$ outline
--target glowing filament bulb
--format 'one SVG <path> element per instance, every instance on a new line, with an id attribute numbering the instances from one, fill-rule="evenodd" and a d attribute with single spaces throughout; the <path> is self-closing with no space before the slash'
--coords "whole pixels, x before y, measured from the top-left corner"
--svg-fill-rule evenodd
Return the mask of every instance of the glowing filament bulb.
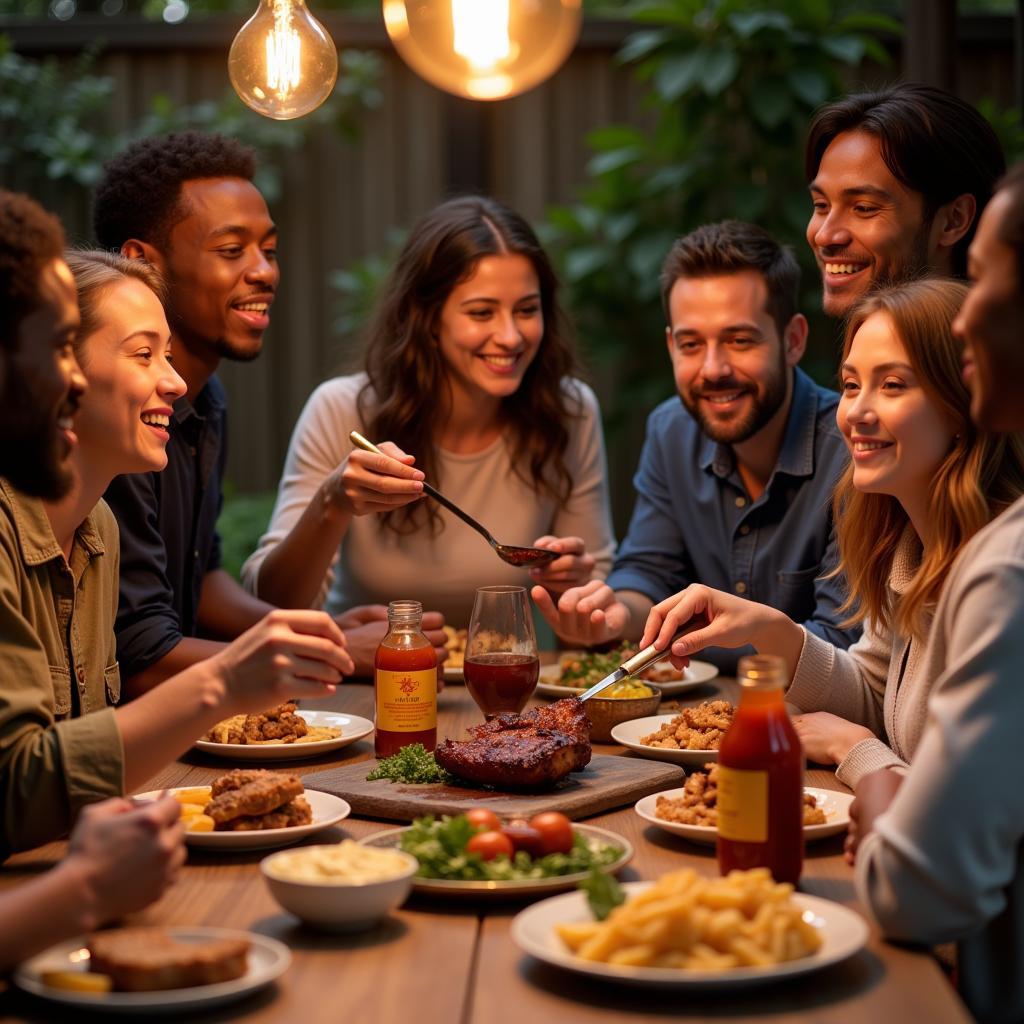
<path id="1" fill-rule="evenodd" d="M 509 0 L 452 0 L 453 50 L 475 68 L 482 69 L 490 68 L 510 55 L 511 49 L 509 34 Z"/>
<path id="2" fill-rule="evenodd" d="M 241 29 L 232 44 L 228 61 L 229 74 L 235 90 L 246 104 L 263 115 L 281 120 L 298 117 L 316 108 L 331 94 L 337 77 L 337 51 L 329 35 L 309 12 L 304 0 L 261 0 L 257 12 Z"/>
<path id="3" fill-rule="evenodd" d="M 290 13 L 285 4 L 277 3 L 275 7 L 275 17 L 273 29 L 268 33 L 266 42 L 267 78 L 267 88 L 276 93 L 279 98 L 285 98 L 298 87 L 301 81 L 301 43 L 298 35 L 290 24 Z"/>

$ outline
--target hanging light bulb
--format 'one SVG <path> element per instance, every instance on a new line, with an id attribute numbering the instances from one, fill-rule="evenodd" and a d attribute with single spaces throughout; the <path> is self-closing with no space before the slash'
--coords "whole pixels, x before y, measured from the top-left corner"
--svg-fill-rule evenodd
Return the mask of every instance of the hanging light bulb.
<path id="1" fill-rule="evenodd" d="M 582 17 L 581 0 L 382 0 L 386 29 L 400 55 L 413 70 L 436 86 L 454 94 L 480 100 L 503 99 L 534 87 L 552 74 L 566 60 L 578 37 Z"/>
<path id="2" fill-rule="evenodd" d="M 335 45 L 324 28 L 308 11 L 305 0 L 260 0 L 259 8 L 237 34 L 229 52 L 228 67 L 231 83 L 243 102 L 262 115 L 278 120 L 287 120 L 301 116 L 315 109 L 331 94 L 337 77 L 338 61 Z"/>

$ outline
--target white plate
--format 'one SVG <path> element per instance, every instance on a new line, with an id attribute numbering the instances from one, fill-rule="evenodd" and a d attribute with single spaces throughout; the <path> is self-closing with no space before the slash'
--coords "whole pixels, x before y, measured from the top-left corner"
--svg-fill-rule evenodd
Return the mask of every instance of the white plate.
<path id="1" fill-rule="evenodd" d="M 549 894 L 572 888 L 589 873 L 584 871 L 550 878 L 500 881 L 469 881 L 413 877 L 413 890 L 421 892 L 454 896 L 478 896 L 517 897 L 538 894 Z M 634 851 L 632 845 L 623 836 L 594 826 L 574 824 L 572 829 L 588 837 L 621 847 L 623 852 L 619 858 L 601 869 L 604 873 L 614 873 L 626 865 L 632 858 Z M 397 847 L 402 834 L 410 830 L 411 826 L 376 833 L 360 841 L 363 845 Z"/>
<path id="2" fill-rule="evenodd" d="M 593 920 L 584 893 L 574 892 L 547 899 L 520 912 L 512 922 L 512 940 L 525 952 L 550 964 L 583 974 L 636 986 L 663 988 L 729 988 L 771 981 L 814 971 L 848 958 L 863 947 L 868 937 L 868 926 L 858 914 L 836 903 L 796 892 L 791 898 L 812 916 L 811 923 L 820 928 L 824 942 L 820 949 L 812 955 L 767 967 L 746 967 L 717 971 L 701 971 L 677 968 L 624 967 L 584 960 L 576 957 L 566 948 L 555 932 L 555 924 L 583 922 Z M 628 895 L 634 895 L 650 887 L 653 882 L 632 882 L 622 885 Z"/>
<path id="3" fill-rule="evenodd" d="M 186 943 L 222 938 L 244 938 L 250 942 L 247 972 L 241 977 L 231 981 L 179 989 L 139 992 L 86 993 L 57 989 L 42 982 L 42 973 L 54 970 L 88 970 L 88 957 L 83 962 L 71 956 L 84 948 L 87 940 L 84 936 L 58 944 L 18 966 L 12 978 L 25 991 L 55 1002 L 112 1013 L 177 1013 L 186 1009 L 195 1010 L 235 1000 L 271 983 L 287 969 L 291 961 L 291 952 L 283 943 L 256 933 L 209 927 L 170 927 L 165 930 L 173 937 Z"/>
<path id="4" fill-rule="evenodd" d="M 194 847 L 239 850 L 268 849 L 289 845 L 305 837 L 316 833 L 348 817 L 352 808 L 345 800 L 333 795 L 316 791 L 306 790 L 303 795 L 312 809 L 313 819 L 309 824 L 283 828 L 248 831 L 194 832 L 186 831 L 185 838 L 187 844 Z M 184 789 L 190 789 L 198 787 L 181 787 L 164 791 L 152 791 L 135 795 L 138 800 L 156 799 L 164 792 L 172 794 Z"/>
<path id="5" fill-rule="evenodd" d="M 648 746 L 640 742 L 640 738 L 657 732 L 661 726 L 673 720 L 680 713 L 664 714 L 635 719 L 616 725 L 611 731 L 611 739 L 645 757 L 677 764 L 694 765 L 701 767 L 706 763 L 718 760 L 718 750 L 685 750 Z"/>
<path id="6" fill-rule="evenodd" d="M 652 681 L 651 685 L 660 689 L 665 696 L 671 696 L 698 687 L 719 675 L 719 670 L 715 665 L 700 661 L 691 661 L 678 680 L 662 682 Z M 536 693 L 539 696 L 559 698 L 583 693 L 586 688 L 560 685 L 558 681 L 561 675 L 561 664 L 541 665 Z M 560 660 L 566 656 L 577 652 L 562 652 L 559 656 Z"/>
<path id="7" fill-rule="evenodd" d="M 826 814 L 826 823 L 817 825 L 804 826 L 804 836 L 807 841 L 819 840 L 845 831 L 849 823 L 849 807 L 853 800 L 853 794 L 807 787 L 803 792 L 812 794 Z M 664 820 L 656 816 L 657 799 L 661 796 L 671 799 L 680 798 L 684 795 L 684 789 L 678 788 L 644 797 L 635 804 L 635 811 L 640 817 L 663 830 L 683 837 L 695 843 L 715 845 L 718 830 L 712 827 L 686 824 Z"/>
<path id="8" fill-rule="evenodd" d="M 296 714 L 312 726 L 341 728 L 341 735 L 337 738 L 307 743 L 228 744 L 199 740 L 194 744 L 196 749 L 221 757 L 234 760 L 260 761 L 304 759 L 344 747 L 357 741 L 373 731 L 373 723 L 362 717 L 342 713 L 299 709 Z"/>

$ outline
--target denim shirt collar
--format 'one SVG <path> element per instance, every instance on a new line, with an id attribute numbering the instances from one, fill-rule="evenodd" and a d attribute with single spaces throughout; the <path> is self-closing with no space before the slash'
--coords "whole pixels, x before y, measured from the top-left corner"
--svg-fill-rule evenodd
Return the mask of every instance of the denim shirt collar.
<path id="1" fill-rule="evenodd" d="M 812 380 L 797 366 L 793 376 L 793 395 L 782 446 L 773 475 L 782 472 L 794 477 L 810 477 L 814 471 L 814 454 L 818 406 L 818 399 Z M 723 480 L 735 471 L 735 455 L 730 445 L 717 442 L 704 434 L 699 454 L 699 465 L 704 472 L 710 471 Z"/>

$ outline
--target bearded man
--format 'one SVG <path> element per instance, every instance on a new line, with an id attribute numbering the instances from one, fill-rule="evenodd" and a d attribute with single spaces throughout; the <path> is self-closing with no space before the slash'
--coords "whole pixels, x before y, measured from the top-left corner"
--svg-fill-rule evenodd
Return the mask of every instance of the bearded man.
<path id="1" fill-rule="evenodd" d="M 602 643 L 616 638 L 639 639 L 652 605 L 681 588 L 697 582 L 774 606 L 831 643 L 846 648 L 860 631 L 841 626 L 844 580 L 828 575 L 837 562 L 831 514 L 831 491 L 848 458 L 835 418 L 838 395 L 814 384 L 798 367 L 806 346 L 808 326 L 797 305 L 800 271 L 793 255 L 757 226 L 730 221 L 701 227 L 676 242 L 665 261 L 661 279 L 667 346 L 678 394 L 652 411 L 634 485 L 638 494 L 631 524 L 607 582 L 594 581 L 564 593 L 556 605 L 542 587 L 532 591 L 539 608 L 561 639 L 578 644 Z M 701 654 L 729 673 L 748 650 L 709 649 Z"/>

